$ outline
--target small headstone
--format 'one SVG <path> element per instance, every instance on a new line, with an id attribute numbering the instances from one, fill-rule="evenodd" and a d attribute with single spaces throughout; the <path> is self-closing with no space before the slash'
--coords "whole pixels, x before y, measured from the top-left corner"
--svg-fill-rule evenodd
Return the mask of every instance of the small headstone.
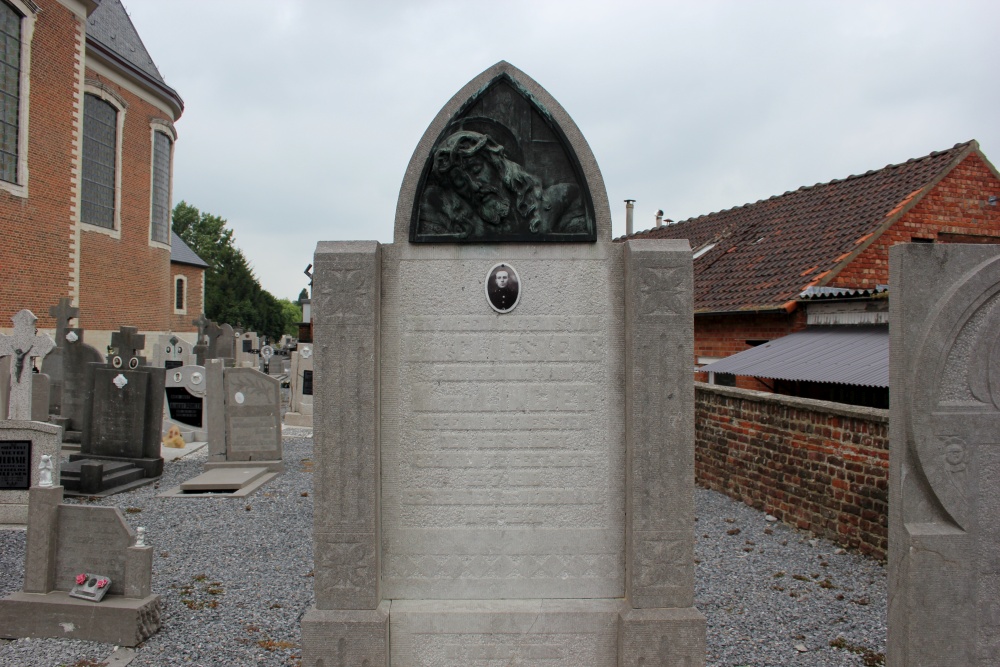
<path id="1" fill-rule="evenodd" d="M 209 349 L 208 336 L 208 325 L 212 323 L 202 312 L 197 319 L 191 323 L 198 327 L 197 342 L 193 349 L 196 365 L 204 366 L 206 355 Z"/>
<path id="2" fill-rule="evenodd" d="M 158 335 L 158 342 L 154 345 L 153 366 L 159 366 L 170 369 L 195 363 L 195 356 L 193 346 L 184 339 L 172 333 Z"/>
<path id="3" fill-rule="evenodd" d="M 5 637 L 54 637 L 135 646 L 157 632 L 160 626 L 161 599 L 151 592 L 152 547 L 140 544 L 118 508 L 61 504 L 63 488 L 34 486 L 30 490 L 30 512 L 25 553 L 25 578 L 23 590 L 0 600 L 0 627 Z M 78 597 L 97 604 L 84 604 L 70 597 Z"/>
<path id="4" fill-rule="evenodd" d="M 280 389 L 278 381 L 254 369 L 234 368 L 226 369 L 224 378 L 226 406 L 225 410 L 227 454 L 227 461 L 247 461 L 278 460 L 282 458 L 281 438 Z"/>
<path id="5" fill-rule="evenodd" d="M 29 488 L 50 480 L 55 484 L 60 484 L 60 428 L 53 424 L 31 421 L 2 420 L 0 424 L 0 524 L 23 525 L 28 522 L 28 510 Z"/>
<path id="6" fill-rule="evenodd" d="M 290 377 L 290 392 L 289 409 L 284 418 L 285 423 L 291 426 L 313 426 L 313 349 L 311 344 L 300 344 L 296 352 L 292 353 Z"/>

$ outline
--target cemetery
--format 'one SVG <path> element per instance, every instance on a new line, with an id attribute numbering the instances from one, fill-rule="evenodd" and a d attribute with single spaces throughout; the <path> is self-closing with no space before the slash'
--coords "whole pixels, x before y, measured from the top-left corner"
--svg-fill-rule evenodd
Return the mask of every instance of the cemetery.
<path id="1" fill-rule="evenodd" d="M 89 295 L 61 295 L 40 312 L 38 295 L 0 318 L 0 664 L 392 666 L 684 667 L 761 665 L 986 666 L 1000 664 L 1000 453 L 1000 305 L 1000 246 L 901 243 L 888 250 L 891 409 L 864 408 L 695 382 L 695 268 L 690 240 L 641 234 L 612 239 L 611 205 L 597 158 L 567 110 L 532 77 L 503 60 L 477 75 L 451 97 L 419 138 L 400 187 L 391 241 L 316 239 L 302 340 L 286 361 L 265 334 L 188 309 L 183 290 L 203 270 L 191 248 L 174 259 L 194 272 L 170 277 L 176 290 L 168 320 L 131 312 L 88 336 L 79 311 Z"/>

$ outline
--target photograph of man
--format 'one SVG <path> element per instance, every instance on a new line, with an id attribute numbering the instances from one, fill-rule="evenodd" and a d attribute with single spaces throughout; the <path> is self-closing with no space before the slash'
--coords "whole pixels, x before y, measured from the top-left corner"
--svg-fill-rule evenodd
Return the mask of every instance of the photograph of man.
<path id="1" fill-rule="evenodd" d="M 487 298 L 492 308 L 498 312 L 503 313 L 509 312 L 517 305 L 519 298 L 519 281 L 516 271 L 507 264 L 498 264 L 492 268 L 487 278 Z"/>

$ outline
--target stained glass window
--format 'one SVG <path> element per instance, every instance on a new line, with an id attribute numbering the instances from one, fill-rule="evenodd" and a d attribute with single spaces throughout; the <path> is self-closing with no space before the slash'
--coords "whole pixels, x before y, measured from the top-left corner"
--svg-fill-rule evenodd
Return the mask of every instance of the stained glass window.
<path id="1" fill-rule="evenodd" d="M 18 175 L 18 154 L 21 50 L 21 30 L 22 16 L 5 2 L 0 2 L 0 180 L 16 183 Z"/>
<path id="2" fill-rule="evenodd" d="M 170 162 L 171 140 L 164 132 L 154 132 L 153 155 L 152 200 L 152 227 L 151 236 L 153 241 L 164 243 L 169 243 L 170 214 L 169 205 L 170 183 Z"/>
<path id="3" fill-rule="evenodd" d="M 81 207 L 81 221 L 87 223 L 114 229 L 117 141 L 117 108 L 93 94 L 84 94 L 84 105 L 83 169 Z"/>

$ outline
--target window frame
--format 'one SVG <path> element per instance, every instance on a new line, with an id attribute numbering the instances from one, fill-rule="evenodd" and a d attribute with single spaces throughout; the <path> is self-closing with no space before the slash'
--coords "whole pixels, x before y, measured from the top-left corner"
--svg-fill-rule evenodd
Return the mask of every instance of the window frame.
<path id="1" fill-rule="evenodd" d="M 150 124 L 150 206 L 149 235 L 148 239 L 150 246 L 168 249 L 171 247 L 171 225 L 174 146 L 177 139 L 176 131 L 171 122 L 160 119 L 154 119 Z M 157 133 L 165 134 L 169 142 L 169 151 L 167 173 L 167 193 L 166 210 L 167 214 L 166 227 L 166 242 L 157 241 L 153 238 L 154 220 L 156 164 L 156 137 Z"/>
<path id="2" fill-rule="evenodd" d="M 127 102 L 115 92 L 100 82 L 92 80 L 86 80 L 84 87 L 84 96 L 81 100 L 80 115 L 80 150 L 79 197 L 78 218 L 83 230 L 103 233 L 116 238 L 121 238 L 121 227 L 122 163 L 125 116 L 128 108 Z M 115 183 L 113 228 L 109 228 L 83 220 L 83 167 L 85 139 L 83 135 L 85 95 L 92 95 L 106 102 L 116 109 Z"/>
<path id="3" fill-rule="evenodd" d="M 21 0 L 1 0 L 21 16 L 21 32 L 18 104 L 18 126 L 16 182 L 0 181 L 0 189 L 18 197 L 28 198 L 29 173 L 28 156 L 31 55 L 31 47 L 38 8 L 32 3 Z"/>
<path id="4" fill-rule="evenodd" d="M 176 315 L 186 315 L 188 311 L 188 305 L 189 301 L 188 292 L 188 279 L 186 275 L 180 274 L 175 274 L 173 284 L 173 313 Z M 177 301 L 178 289 L 182 284 L 181 291 L 183 298 L 183 304 L 181 308 L 177 308 Z"/>

